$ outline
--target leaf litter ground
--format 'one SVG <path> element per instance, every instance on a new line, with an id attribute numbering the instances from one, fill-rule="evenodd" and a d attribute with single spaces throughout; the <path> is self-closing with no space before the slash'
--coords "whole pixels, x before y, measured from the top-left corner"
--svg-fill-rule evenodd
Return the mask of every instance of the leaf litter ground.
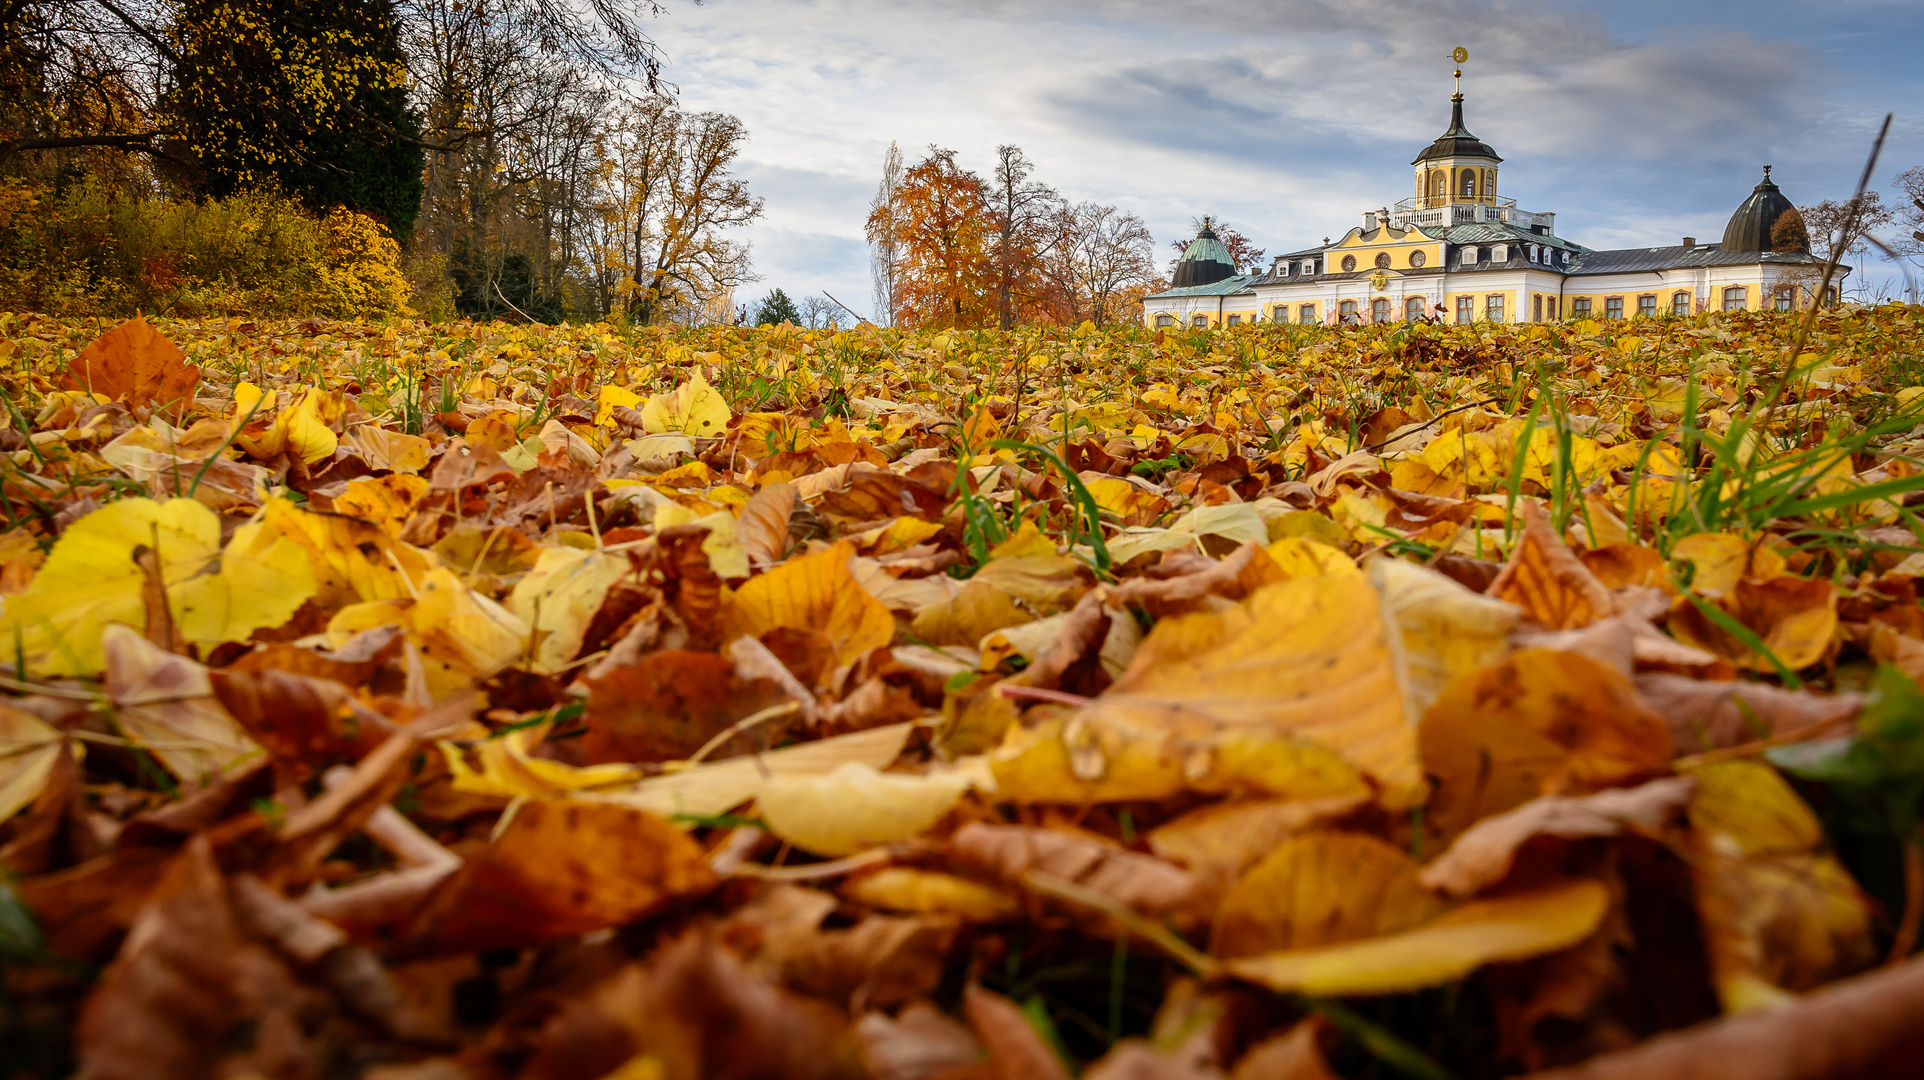
<path id="1" fill-rule="evenodd" d="M 0 644 L 10 652 L 0 712 L 0 953 L 13 1075 L 443 1078 L 1503 1076 L 1575 1066 L 1583 1076 L 1876 1075 L 1915 1052 L 1924 977 L 1911 957 L 1924 904 L 1921 544 L 1924 312 L 1895 306 L 1822 314 L 1806 338 L 1782 315 L 1525 326 L 927 332 L 160 321 L 99 326 L 0 316 L 10 426 L 0 434 Z"/>

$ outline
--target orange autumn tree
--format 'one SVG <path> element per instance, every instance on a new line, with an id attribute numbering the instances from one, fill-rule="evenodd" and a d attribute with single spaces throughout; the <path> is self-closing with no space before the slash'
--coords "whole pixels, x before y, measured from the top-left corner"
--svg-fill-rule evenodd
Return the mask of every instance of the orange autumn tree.
<path id="1" fill-rule="evenodd" d="M 906 173 L 891 206 L 877 208 L 868 219 L 867 232 L 871 243 L 893 240 L 897 260 L 896 325 L 908 327 L 971 327 L 991 325 L 996 319 L 995 275 L 992 254 L 995 232 L 985 183 L 979 175 L 956 164 L 954 151 L 931 146 L 929 155 Z"/>

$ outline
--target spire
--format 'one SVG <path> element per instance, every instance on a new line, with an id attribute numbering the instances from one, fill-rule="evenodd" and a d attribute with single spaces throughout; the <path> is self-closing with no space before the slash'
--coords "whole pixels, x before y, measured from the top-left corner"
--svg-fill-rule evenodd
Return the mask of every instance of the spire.
<path id="1" fill-rule="evenodd" d="M 1463 112 L 1464 95 L 1459 91 L 1452 95 L 1452 112 L 1451 125 L 1444 137 L 1462 137 L 1475 138 L 1465 127 Z"/>

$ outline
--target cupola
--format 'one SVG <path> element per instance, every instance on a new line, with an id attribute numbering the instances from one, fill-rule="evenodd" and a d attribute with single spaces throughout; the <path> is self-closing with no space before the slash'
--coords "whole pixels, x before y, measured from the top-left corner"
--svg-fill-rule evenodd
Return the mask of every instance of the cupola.
<path id="1" fill-rule="evenodd" d="M 1458 90 L 1451 97 L 1452 109 L 1450 127 L 1418 154 L 1414 161 L 1416 208 L 1425 209 L 1460 203 L 1494 204 L 1496 195 L 1497 166 L 1502 160 L 1490 145 L 1477 138 L 1467 129 L 1464 119 L 1464 96 L 1460 90 L 1462 72 L 1459 68 L 1456 73 Z"/>
<path id="2" fill-rule="evenodd" d="M 1217 236 L 1212 227 L 1212 220 L 1206 216 L 1198 235 L 1185 250 L 1174 271 L 1172 287 L 1178 288 L 1211 284 L 1235 276 L 1237 269 L 1227 248 Z"/>
<path id="3" fill-rule="evenodd" d="M 1766 252 L 1776 250 L 1772 230 L 1786 214 L 1797 215 L 1797 209 L 1770 178 L 1771 165 L 1763 166 L 1763 178 L 1730 218 L 1721 243 L 1721 250 L 1727 252 Z M 1798 229 L 1795 250 L 1808 250 L 1808 243 Z"/>

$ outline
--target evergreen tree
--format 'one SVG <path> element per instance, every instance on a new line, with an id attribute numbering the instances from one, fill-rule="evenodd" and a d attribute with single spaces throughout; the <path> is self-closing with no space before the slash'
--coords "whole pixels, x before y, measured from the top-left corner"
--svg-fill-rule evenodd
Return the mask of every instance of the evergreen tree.
<path id="1" fill-rule="evenodd" d="M 783 290 L 777 288 L 769 293 L 762 301 L 754 319 L 755 325 L 779 325 L 785 322 L 798 325 L 802 322 L 799 310 Z"/>
<path id="2" fill-rule="evenodd" d="M 277 187 L 320 211 L 339 205 L 384 219 L 393 235 L 405 241 L 420 210 L 424 154 L 417 141 L 420 123 L 406 103 L 405 69 L 391 0 L 184 0 L 171 30 L 173 84 L 163 105 L 201 167 L 200 188 L 217 198 L 248 187 Z"/>

